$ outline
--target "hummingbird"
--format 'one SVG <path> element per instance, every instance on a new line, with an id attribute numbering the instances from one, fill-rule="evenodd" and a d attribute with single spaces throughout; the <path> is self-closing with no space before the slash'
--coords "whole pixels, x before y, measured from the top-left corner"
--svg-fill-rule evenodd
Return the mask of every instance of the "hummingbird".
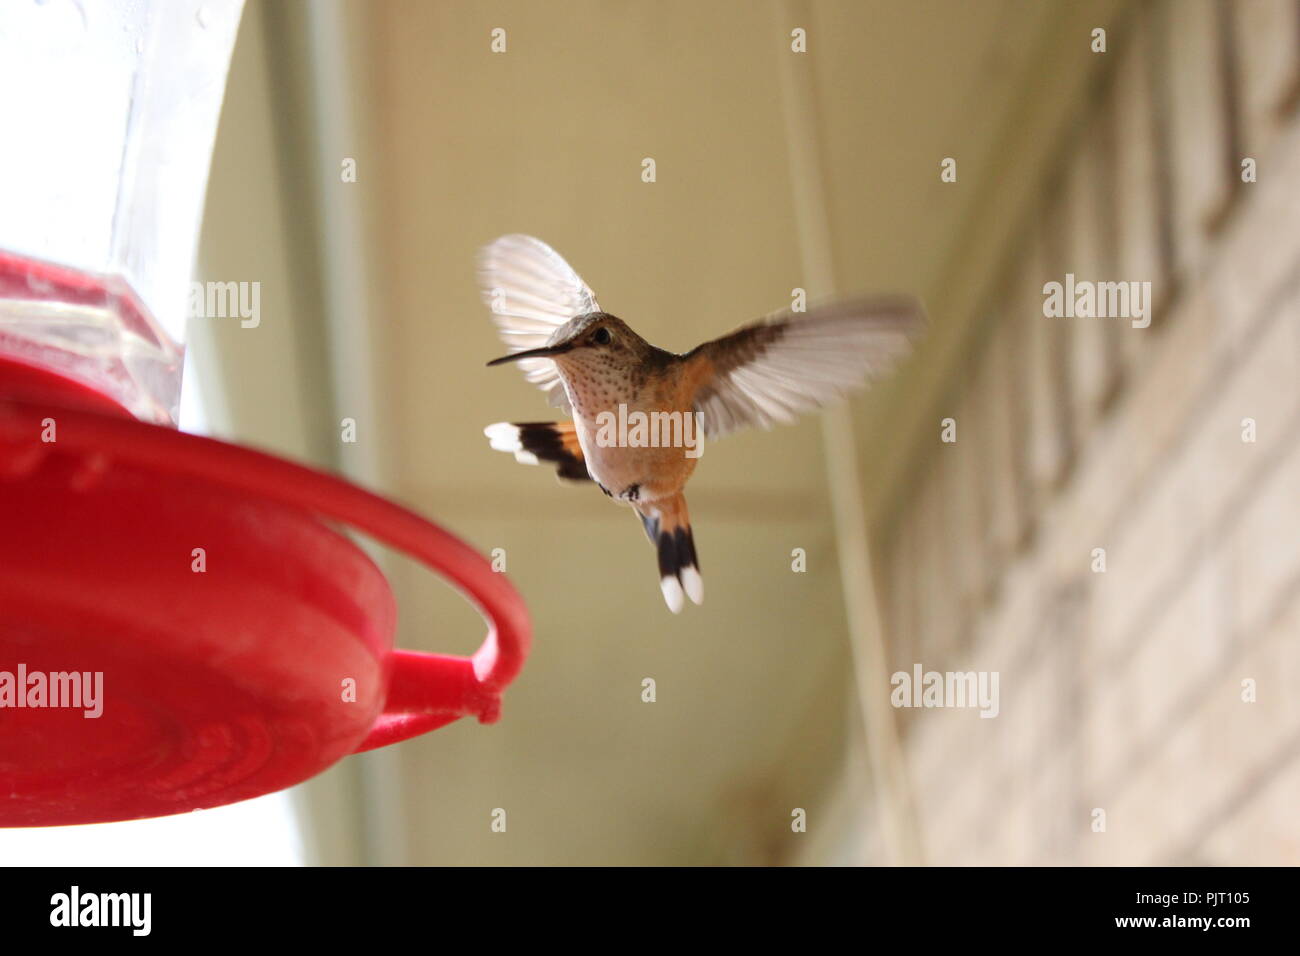
<path id="1" fill-rule="evenodd" d="M 513 363 L 572 419 L 558 422 L 495 423 L 484 430 L 492 448 L 512 453 L 520 463 L 553 465 L 562 480 L 595 483 L 608 498 L 634 509 L 656 551 L 662 596 L 673 614 L 681 612 L 686 594 L 696 605 L 703 602 L 703 582 L 683 489 L 697 466 L 704 437 L 710 441 L 747 426 L 792 422 L 797 413 L 817 408 L 884 375 L 907 353 L 926 322 L 918 301 L 905 296 L 847 299 L 801 311 L 781 311 L 679 354 L 651 345 L 621 319 L 601 309 L 591 288 L 555 250 L 536 237 L 514 234 L 500 237 L 479 250 L 478 275 L 481 293 L 509 353 L 486 364 Z"/>

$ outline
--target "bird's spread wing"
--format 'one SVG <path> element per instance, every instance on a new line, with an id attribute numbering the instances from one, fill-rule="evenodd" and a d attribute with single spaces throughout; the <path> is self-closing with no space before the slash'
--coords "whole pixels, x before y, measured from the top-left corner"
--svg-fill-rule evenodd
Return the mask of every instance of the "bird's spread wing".
<path id="1" fill-rule="evenodd" d="M 917 301 L 902 296 L 838 301 L 803 313 L 784 312 L 702 345 L 684 356 L 697 383 L 693 409 L 701 415 L 705 434 L 712 440 L 750 424 L 768 428 L 775 422 L 792 422 L 797 414 L 820 406 L 883 375 L 911 350 L 911 344 L 925 326 L 924 313 Z"/>
<path id="2" fill-rule="evenodd" d="M 574 317 L 599 310 L 594 293 L 560 255 L 547 244 L 531 236 L 514 234 L 500 237 L 482 248 L 478 260 L 478 274 L 482 298 L 491 311 L 501 337 L 511 353 L 545 346 L 553 331 Z M 566 397 L 553 360 L 546 358 L 528 358 L 517 363 L 529 380 L 547 392 L 550 404 L 567 409 Z"/>

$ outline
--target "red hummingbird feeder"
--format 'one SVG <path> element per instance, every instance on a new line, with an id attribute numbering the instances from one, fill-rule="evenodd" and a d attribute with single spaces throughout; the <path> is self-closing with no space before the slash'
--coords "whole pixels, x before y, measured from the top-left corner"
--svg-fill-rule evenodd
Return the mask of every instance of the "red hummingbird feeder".
<path id="1" fill-rule="evenodd" d="M 238 0 L 201 4 L 203 36 L 186 45 L 195 12 L 185 0 L 106 5 L 131 21 L 102 34 L 112 44 L 138 26 L 137 58 L 123 74 L 132 88 L 127 150 L 89 150 L 85 162 L 134 163 L 98 178 L 116 191 L 113 239 L 102 256 L 77 246 L 93 228 L 20 233 L 21 214 L 0 227 L 0 268 L 0 827 L 97 823 L 171 814 L 244 800 L 300 783 L 350 754 L 401 741 L 470 715 L 485 723 L 499 718 L 502 692 L 524 664 L 531 633 L 527 610 L 509 581 L 468 545 L 419 515 L 330 475 L 232 444 L 180 432 L 172 425 L 180 384 L 183 326 L 163 327 L 148 302 L 173 300 L 177 274 L 187 279 L 222 85 L 174 83 L 175 70 L 224 75 L 240 7 Z M 458 587 L 482 611 L 490 626 L 482 646 L 470 658 L 394 650 L 397 606 L 385 576 L 343 530 L 352 529 L 414 557 Z M 165 162 L 174 167 L 186 144 L 203 171 L 180 188 L 165 176 L 147 178 L 150 145 L 168 141 Z M 29 68 L 60 68 L 38 31 L 25 40 Z M 170 124 L 191 127 L 180 146 L 157 135 Z M 49 137 L 76 123 L 50 116 Z M 58 197 L 51 193 L 44 214 L 57 216 Z"/>

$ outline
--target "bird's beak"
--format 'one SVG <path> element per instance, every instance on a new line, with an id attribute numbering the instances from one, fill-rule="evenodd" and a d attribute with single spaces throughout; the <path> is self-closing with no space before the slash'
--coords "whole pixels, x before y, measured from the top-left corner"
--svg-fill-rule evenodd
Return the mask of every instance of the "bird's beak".
<path id="1" fill-rule="evenodd" d="M 516 352 L 492 360 L 487 363 L 488 367 L 530 358 L 549 358 L 570 351 L 574 346 L 572 341 L 560 344 Z"/>

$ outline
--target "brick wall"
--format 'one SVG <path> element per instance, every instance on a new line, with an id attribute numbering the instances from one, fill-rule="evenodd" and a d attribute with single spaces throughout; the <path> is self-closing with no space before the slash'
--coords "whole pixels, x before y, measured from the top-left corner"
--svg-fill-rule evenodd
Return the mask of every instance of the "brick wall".
<path id="1" fill-rule="evenodd" d="M 1100 82 L 1084 105 L 1017 248 L 1006 250 L 1006 278 L 973 324 L 969 346 L 933 416 L 933 437 L 910 464 L 912 479 L 877 536 L 892 670 L 986 670 L 1000 673 L 1000 716 L 982 720 L 974 710 L 899 709 L 898 720 L 925 859 L 933 863 L 1300 863 L 1300 113 L 1300 5 L 1293 0 L 1185 1 L 1139 5 L 1110 35 Z M 1070 272 L 1082 279 L 1151 281 L 1157 308 L 1151 327 L 1139 330 L 1122 318 L 1045 318 L 1042 287 Z M 957 442 L 940 441 L 940 419 L 957 422 Z M 1241 182 L 1241 160 L 1256 160 L 1258 181 Z M 1242 701 L 1244 680 L 1255 681 L 1257 701 Z M 1255 442 L 1242 441 L 1246 418 L 1255 421 Z M 1105 831 L 1094 831 L 1094 809 L 1105 811 Z M 1097 548 L 1105 549 L 1105 572 L 1094 571 Z"/>

